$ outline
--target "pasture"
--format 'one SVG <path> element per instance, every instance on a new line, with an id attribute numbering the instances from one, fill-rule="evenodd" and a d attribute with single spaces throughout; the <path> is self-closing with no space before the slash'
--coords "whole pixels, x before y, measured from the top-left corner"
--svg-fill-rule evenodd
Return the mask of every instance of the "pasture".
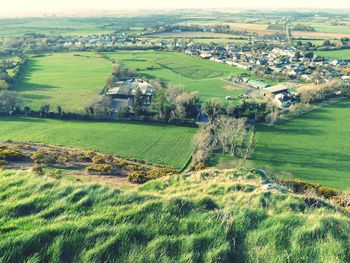
<path id="1" fill-rule="evenodd" d="M 154 163 L 172 166 L 180 169 L 186 163 L 192 152 L 192 137 L 197 129 L 191 128 L 162 125 L 134 123 L 122 123 L 78 121 L 66 121 L 47 119 L 16 117 L 0 117 L 0 141 L 4 141 L 10 139 L 16 141 L 28 141 L 79 148 L 96 151 L 126 158 L 134 158 Z"/>
<path id="2" fill-rule="evenodd" d="M 327 57 L 331 58 L 338 59 L 350 60 L 350 49 L 342 49 L 344 50 L 327 51 L 319 51 L 315 53 L 320 56 Z"/>
<path id="3" fill-rule="evenodd" d="M 299 31 L 292 31 L 292 37 L 297 39 L 298 38 L 317 39 L 339 39 L 345 37 L 350 37 L 350 34 L 338 33 L 319 32 L 315 32 Z"/>
<path id="4" fill-rule="evenodd" d="M 26 67 L 23 78 L 17 86 L 17 90 L 23 98 L 23 106 L 28 106 L 32 109 L 38 110 L 43 104 L 50 104 L 52 110 L 56 110 L 56 106 L 60 105 L 64 111 L 77 112 L 83 111 L 85 106 L 91 102 L 95 96 L 99 95 L 106 83 L 107 78 L 111 75 L 111 63 L 93 53 L 56 53 L 43 56 L 39 56 L 30 58 Z"/>
<path id="5" fill-rule="evenodd" d="M 293 176 L 305 180 L 315 182 L 331 187 L 342 189 L 350 188 L 350 142 L 349 138 L 350 126 L 348 119 L 350 112 L 350 101 L 342 101 L 318 109 L 290 121 L 272 127 L 262 126 L 257 126 L 257 146 L 255 154 L 253 158 L 256 166 L 278 173 L 289 173 Z"/>
<path id="6" fill-rule="evenodd" d="M 181 53 L 171 52 L 139 51 L 121 51 L 119 52 L 103 53 L 108 57 L 116 61 L 120 60 L 125 67 L 132 68 L 142 75 L 152 79 L 158 78 L 171 83 L 183 85 L 189 92 L 198 91 L 201 100 L 207 100 L 211 98 L 216 97 L 223 99 L 227 96 L 237 96 L 244 91 L 240 88 L 223 81 L 224 76 L 235 75 L 243 73 L 249 73 L 248 71 L 236 68 L 223 64 L 213 62 L 186 55 Z"/>

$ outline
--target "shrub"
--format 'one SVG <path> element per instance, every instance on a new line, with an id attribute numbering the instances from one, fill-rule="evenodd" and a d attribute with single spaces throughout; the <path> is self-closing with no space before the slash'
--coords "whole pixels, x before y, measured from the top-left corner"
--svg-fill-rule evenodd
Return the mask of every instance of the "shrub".
<path id="1" fill-rule="evenodd" d="M 164 176 L 178 174 L 178 172 L 175 168 L 163 166 L 155 166 L 150 170 L 149 175 L 149 179 L 156 179 Z"/>
<path id="2" fill-rule="evenodd" d="M 122 159 L 114 159 L 113 162 L 114 164 L 121 168 L 123 168 L 130 164 L 130 162 L 126 160 Z"/>
<path id="3" fill-rule="evenodd" d="M 36 165 L 32 167 L 31 170 L 34 174 L 39 175 L 44 175 L 44 171 L 42 167 L 37 165 Z"/>
<path id="4" fill-rule="evenodd" d="M 56 162 L 56 158 L 52 156 L 48 153 L 46 152 L 38 151 L 34 153 L 33 153 L 31 157 L 32 160 L 37 164 L 52 164 Z"/>
<path id="5" fill-rule="evenodd" d="M 112 165 L 106 164 L 92 164 L 86 168 L 87 172 L 91 173 L 104 174 L 111 174 L 112 170 Z"/>
<path id="6" fill-rule="evenodd" d="M 194 171 L 199 171 L 205 169 L 206 168 L 206 164 L 204 162 L 200 162 L 196 164 L 194 168 L 196 170 Z"/>
<path id="7" fill-rule="evenodd" d="M 62 171 L 58 169 L 57 169 L 48 175 L 51 175 L 49 176 L 54 178 L 56 179 L 58 179 L 62 178 Z"/>
<path id="8" fill-rule="evenodd" d="M 7 149 L 1 149 L 0 152 L 0 159 L 8 160 L 12 161 L 16 161 L 24 158 L 25 157 L 19 150 Z"/>
<path id="9" fill-rule="evenodd" d="M 282 184 L 287 186 L 291 188 L 294 192 L 299 193 L 304 193 L 311 190 L 315 190 L 316 194 L 327 199 L 338 195 L 339 194 L 337 190 L 331 188 L 325 187 L 321 185 L 316 183 L 312 183 L 299 180 L 295 180 L 291 179 L 293 180 L 282 180 Z"/>
<path id="10" fill-rule="evenodd" d="M 91 159 L 97 155 L 97 154 L 91 151 L 85 151 L 83 154 L 86 159 L 91 160 L 93 160 Z"/>
<path id="11" fill-rule="evenodd" d="M 130 182 L 135 183 L 141 184 L 147 182 L 149 179 L 147 173 L 144 171 L 133 171 L 128 174 L 128 177 L 127 177 Z"/>
<path id="12" fill-rule="evenodd" d="M 5 160 L 0 160 L 0 166 L 5 166 L 7 163 Z"/>
<path id="13" fill-rule="evenodd" d="M 101 156 L 97 155 L 92 158 L 92 162 L 95 164 L 105 164 L 107 162 L 105 158 Z"/>
<path id="14" fill-rule="evenodd" d="M 65 164 L 69 162 L 69 158 L 65 156 L 60 156 L 57 158 L 57 162 Z"/>

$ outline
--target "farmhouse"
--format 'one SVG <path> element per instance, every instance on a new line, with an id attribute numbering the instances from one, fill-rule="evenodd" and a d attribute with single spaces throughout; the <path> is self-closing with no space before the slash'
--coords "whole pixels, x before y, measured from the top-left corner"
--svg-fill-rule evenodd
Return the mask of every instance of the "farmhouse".
<path id="1" fill-rule="evenodd" d="M 274 86 L 265 88 L 264 90 L 264 94 L 265 96 L 270 94 L 271 95 L 273 96 L 274 100 L 280 108 L 286 108 L 290 106 L 292 102 L 292 95 L 287 86 L 281 85 L 276 85 Z"/>
<path id="2" fill-rule="evenodd" d="M 139 90 L 141 91 L 143 95 L 145 100 L 149 102 L 150 101 L 154 91 L 153 92 L 154 87 L 152 85 L 141 79 L 128 79 L 130 80 L 120 81 L 116 82 L 112 84 L 110 89 L 107 91 L 106 95 L 110 96 L 115 99 L 131 99 L 135 96 L 137 91 Z"/>

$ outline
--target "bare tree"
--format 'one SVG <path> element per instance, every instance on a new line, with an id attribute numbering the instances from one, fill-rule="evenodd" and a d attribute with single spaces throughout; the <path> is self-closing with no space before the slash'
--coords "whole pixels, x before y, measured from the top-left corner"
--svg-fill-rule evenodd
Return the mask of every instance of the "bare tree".
<path id="1" fill-rule="evenodd" d="M 206 161 L 209 155 L 213 150 L 215 145 L 215 136 L 211 129 L 210 125 L 203 125 L 199 130 L 195 136 L 193 140 L 193 145 L 194 143 L 195 149 L 192 157 L 193 159 L 193 163 L 195 164 Z"/>
<path id="2" fill-rule="evenodd" d="M 14 111 L 19 104 L 20 102 L 20 98 L 16 92 L 5 90 L 0 90 L 0 111 L 6 112 L 10 113 Z"/>
<path id="3" fill-rule="evenodd" d="M 233 156 L 238 154 L 238 149 L 243 148 L 247 137 L 246 118 L 241 118 L 237 119 L 224 116 L 220 116 L 217 120 L 217 132 L 218 140 L 222 148 L 223 152 L 229 153 Z"/>

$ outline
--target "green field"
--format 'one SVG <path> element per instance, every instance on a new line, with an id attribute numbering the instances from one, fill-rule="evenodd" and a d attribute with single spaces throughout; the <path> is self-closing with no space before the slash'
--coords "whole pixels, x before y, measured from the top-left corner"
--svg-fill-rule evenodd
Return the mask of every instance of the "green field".
<path id="1" fill-rule="evenodd" d="M 151 78 L 159 78 L 165 81 L 183 85 L 189 91 L 198 91 L 201 99 L 206 100 L 215 97 L 224 99 L 227 96 L 237 96 L 243 92 L 241 88 L 226 83 L 223 79 L 225 76 L 243 73 L 248 73 L 247 71 L 232 67 L 227 65 L 204 60 L 195 57 L 187 56 L 181 53 L 171 52 L 141 51 L 119 51 L 121 52 L 103 53 L 107 56 L 115 60 L 121 60 L 124 66 L 136 69 L 139 73 Z"/>
<path id="2" fill-rule="evenodd" d="M 342 49 L 344 50 L 327 51 L 319 51 L 315 53 L 320 56 L 332 58 L 339 59 L 350 60 L 350 49 Z"/>
<path id="3" fill-rule="evenodd" d="M 9 139 L 17 141 L 27 141 L 40 142 L 50 144 L 58 144 L 70 147 L 77 147 L 101 152 L 123 157 L 130 157 L 155 163 L 173 166 L 180 169 L 186 163 L 192 152 L 192 137 L 196 130 L 191 128 L 161 125 L 134 123 L 89 122 L 87 121 L 65 121 L 45 119 L 17 117 L 0 117 L 0 142 Z"/>
<path id="4" fill-rule="evenodd" d="M 316 22 L 308 22 L 302 24 L 306 24 L 314 28 L 316 32 L 330 33 L 349 34 L 350 34 L 350 28 L 349 26 L 341 25 L 330 25 L 326 23 Z"/>
<path id="5" fill-rule="evenodd" d="M 28 62 L 24 75 L 21 81 L 17 86 L 17 90 L 23 98 L 23 106 L 28 106 L 32 109 L 38 110 L 43 105 L 47 103 L 51 105 L 51 109 L 55 111 L 58 104 L 67 112 L 69 111 L 74 112 L 83 111 L 85 106 L 91 102 L 94 97 L 100 94 L 106 83 L 107 78 L 111 75 L 111 63 L 93 53 L 58 53 L 56 54 L 30 58 Z"/>
<path id="6" fill-rule="evenodd" d="M 350 101 L 344 101 L 326 106 L 287 122 L 273 127 L 263 126 L 257 126 L 257 149 L 254 157 L 256 165 L 275 172 L 287 172 L 298 178 L 319 183 L 331 187 L 343 189 L 350 188 L 350 142 L 349 138 L 350 126 L 349 120 L 350 108 Z"/>

